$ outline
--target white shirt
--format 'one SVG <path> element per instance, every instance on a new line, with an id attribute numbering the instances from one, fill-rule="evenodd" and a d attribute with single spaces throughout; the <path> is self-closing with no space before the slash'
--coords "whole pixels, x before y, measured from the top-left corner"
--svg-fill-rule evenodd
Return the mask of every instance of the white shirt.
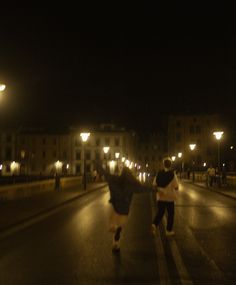
<path id="1" fill-rule="evenodd" d="M 156 195 L 156 199 L 162 201 L 169 201 L 167 202 L 175 201 L 177 198 L 177 193 L 179 185 L 177 177 L 175 173 L 174 172 L 174 176 L 170 183 L 165 187 L 158 187 L 158 190 Z M 157 187 L 156 180 L 156 176 L 153 181 L 153 186 Z"/>

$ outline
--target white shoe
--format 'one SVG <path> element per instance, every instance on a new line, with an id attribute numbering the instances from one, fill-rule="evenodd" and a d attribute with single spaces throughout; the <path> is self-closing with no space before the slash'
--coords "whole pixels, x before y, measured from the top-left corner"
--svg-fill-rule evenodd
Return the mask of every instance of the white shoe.
<path id="1" fill-rule="evenodd" d="M 173 231 L 167 231 L 166 229 L 166 236 L 171 236 L 175 235 L 175 232 Z"/>

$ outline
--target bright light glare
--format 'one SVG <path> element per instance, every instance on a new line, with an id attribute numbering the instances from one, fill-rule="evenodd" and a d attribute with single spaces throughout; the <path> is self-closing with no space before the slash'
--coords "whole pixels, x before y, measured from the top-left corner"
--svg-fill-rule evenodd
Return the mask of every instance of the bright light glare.
<path id="1" fill-rule="evenodd" d="M 105 154 L 107 154 L 110 148 L 111 147 L 103 147 L 103 150 Z"/>
<path id="2" fill-rule="evenodd" d="M 139 181 L 142 182 L 142 173 L 140 172 L 138 176 Z"/>
<path id="3" fill-rule="evenodd" d="M 194 150 L 196 148 L 196 144 L 191 144 L 189 145 L 190 149 L 190 150 Z"/>
<path id="4" fill-rule="evenodd" d="M 4 84 L 0 84 L 0 92 L 4 91 L 6 89 L 6 85 Z"/>
<path id="5" fill-rule="evenodd" d="M 115 167 L 115 162 L 113 159 L 112 162 L 111 160 L 109 164 L 110 166 L 110 172 L 113 173 L 114 173 Z"/>
<path id="6" fill-rule="evenodd" d="M 146 182 L 146 173 L 144 171 L 142 176 L 143 180 L 142 178 L 143 182 Z"/>
<path id="7" fill-rule="evenodd" d="M 88 139 L 90 135 L 90 133 L 80 133 L 80 135 L 82 139 L 83 142 L 86 142 Z"/>
<path id="8" fill-rule="evenodd" d="M 224 133 L 223 131 L 216 131 L 218 132 L 213 132 L 213 134 L 217 140 L 220 140 L 222 136 Z"/>
<path id="9" fill-rule="evenodd" d="M 56 169 L 58 169 L 62 167 L 62 162 L 58 160 L 59 161 L 55 162 Z"/>
<path id="10" fill-rule="evenodd" d="M 119 151 L 118 153 L 117 151 L 115 154 L 116 159 L 118 159 L 120 155 Z"/>

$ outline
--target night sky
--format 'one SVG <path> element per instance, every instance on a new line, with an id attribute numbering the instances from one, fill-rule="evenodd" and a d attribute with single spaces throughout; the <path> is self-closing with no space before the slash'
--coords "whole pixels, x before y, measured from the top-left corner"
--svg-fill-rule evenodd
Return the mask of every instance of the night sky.
<path id="1" fill-rule="evenodd" d="M 0 20 L 1 41 L 0 48 L 0 81 L 7 84 L 6 97 L 0 108 L 1 121 L 59 124 L 89 124 L 107 122 L 112 122 L 137 129 L 158 128 L 164 115 L 179 113 L 212 113 L 223 112 L 232 115 L 234 111 L 235 85 L 235 35 L 230 17 L 222 7 L 211 7 L 208 12 L 200 7 L 190 7 L 191 13 L 187 12 L 187 7 L 163 11 L 149 7 L 142 13 L 114 13 L 90 11 L 71 7 L 64 10 L 62 6 L 59 11 L 52 9 L 34 9 L 14 8 L 3 13 Z"/>

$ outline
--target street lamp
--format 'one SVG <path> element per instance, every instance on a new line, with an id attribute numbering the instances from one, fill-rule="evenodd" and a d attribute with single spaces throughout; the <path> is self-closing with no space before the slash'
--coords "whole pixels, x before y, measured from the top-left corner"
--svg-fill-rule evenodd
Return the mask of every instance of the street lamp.
<path id="1" fill-rule="evenodd" d="M 192 171 L 193 173 L 192 180 L 194 184 L 195 178 L 195 168 L 194 163 L 195 165 L 194 159 L 192 156 Z M 189 144 L 189 147 L 191 151 L 194 151 L 196 147 L 196 144 Z"/>
<path id="2" fill-rule="evenodd" d="M 56 173 L 55 174 L 55 190 L 59 191 L 60 189 L 60 177 L 62 170 L 62 162 L 58 160 L 58 161 L 55 162 Z"/>
<path id="3" fill-rule="evenodd" d="M 6 89 L 6 85 L 5 84 L 1 84 L 0 82 L 0 92 L 5 90 Z"/>
<path id="4" fill-rule="evenodd" d="M 118 152 L 115 153 L 116 163 L 117 161 L 116 165 L 117 175 L 119 172 L 118 159 L 119 159 L 120 153 Z"/>
<path id="5" fill-rule="evenodd" d="M 218 143 L 218 156 L 217 154 L 218 158 L 218 169 L 220 172 L 220 141 L 222 137 L 222 135 L 225 133 L 222 131 L 216 131 L 214 132 L 213 133 L 213 134 L 215 137 Z"/>
<path id="6" fill-rule="evenodd" d="M 83 163 L 84 161 L 82 169 L 83 179 L 83 187 L 85 191 L 86 189 L 86 160 L 85 149 L 85 145 L 90 135 L 90 133 L 80 133 L 80 136 L 82 140 L 83 149 L 83 153 L 82 158 L 83 156 Z"/>
<path id="7" fill-rule="evenodd" d="M 182 158 L 182 152 L 178 152 L 179 164 L 180 178 L 181 180 L 182 170 L 183 172 Z"/>
<path id="8" fill-rule="evenodd" d="M 106 170 L 107 172 L 108 168 L 107 159 L 107 155 L 110 149 L 110 147 L 106 146 L 104 148 L 103 146 L 103 151 L 105 156 Z"/>
<path id="9" fill-rule="evenodd" d="M 0 100 L 1 100 L 3 92 L 6 88 L 6 85 L 5 84 L 1 84 L 0 82 Z"/>

